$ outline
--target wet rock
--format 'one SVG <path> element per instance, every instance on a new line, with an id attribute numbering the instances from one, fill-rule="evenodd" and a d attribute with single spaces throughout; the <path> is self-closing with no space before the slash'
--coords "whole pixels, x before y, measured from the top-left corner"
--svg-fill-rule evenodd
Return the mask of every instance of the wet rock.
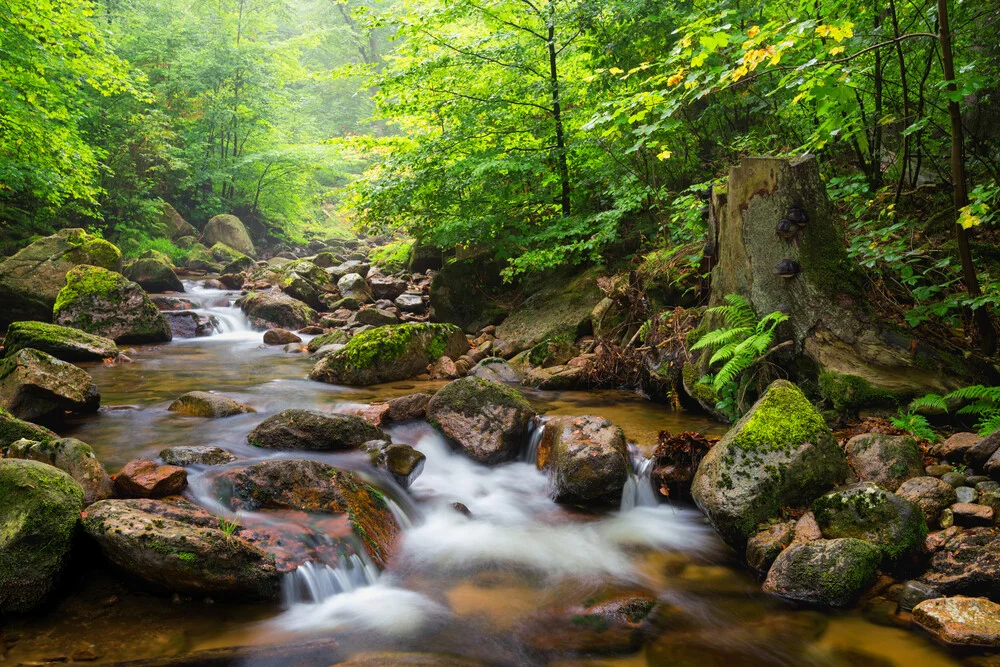
<path id="1" fill-rule="evenodd" d="M 974 503 L 978 497 L 978 492 L 973 488 L 966 486 L 961 486 L 954 489 L 956 494 L 957 502 L 962 503 Z"/>
<path id="2" fill-rule="evenodd" d="M 994 522 L 994 513 L 993 508 L 983 505 L 965 502 L 960 502 L 949 506 L 953 517 L 954 525 L 965 527 L 988 526 L 992 526 Z"/>
<path id="3" fill-rule="evenodd" d="M 114 271 L 120 270 L 122 266 L 121 254 L 117 247 L 78 228 L 71 228 L 62 230 L 51 236 L 40 239 L 0 263 L 0 301 L 3 305 L 0 315 L 0 322 L 36 320 L 48 322 L 52 320 L 52 310 L 60 291 L 65 284 L 67 272 L 75 266 L 83 264 L 100 267 Z"/>
<path id="4" fill-rule="evenodd" d="M 369 273 L 371 265 L 367 262 L 359 260 L 349 260 L 339 265 L 325 269 L 326 273 L 333 279 L 338 280 L 343 277 L 350 274 L 357 274 L 363 277 Z"/>
<path id="5" fill-rule="evenodd" d="M 223 266 L 221 270 L 221 274 L 226 275 L 237 275 L 242 274 L 252 268 L 256 265 L 255 261 L 250 257 L 246 256 L 242 256 L 234 259 Z"/>
<path id="6" fill-rule="evenodd" d="M 925 600 L 940 597 L 940 593 L 932 587 L 919 581 L 911 580 L 904 583 L 899 602 L 899 609 L 903 611 L 911 611 L 916 605 Z"/>
<path id="7" fill-rule="evenodd" d="M 244 255 L 255 256 L 255 251 L 253 243 L 247 229 L 239 218 L 233 215 L 217 215 L 209 220 L 202 233 L 202 241 L 207 247 L 220 243 Z"/>
<path id="8" fill-rule="evenodd" d="M 796 386 L 786 381 L 775 381 L 750 410 L 702 460 L 692 484 L 692 495 L 697 505 L 705 512 L 720 535 L 731 545 L 741 551 L 745 549 L 747 540 L 758 525 L 777 515 L 781 508 L 806 504 L 846 477 L 848 468 L 841 450 L 824 420 Z"/>
<path id="9" fill-rule="evenodd" d="M 470 375 L 486 380 L 508 384 L 521 384 L 521 376 L 507 361 L 500 357 L 486 357 L 479 362 L 470 370 Z"/>
<path id="10" fill-rule="evenodd" d="M 301 409 L 288 409 L 265 420 L 251 431 L 248 437 L 250 444 L 261 448 L 284 450 L 298 449 L 313 451 L 333 451 L 355 449 L 369 440 L 391 440 L 384 432 L 356 415 L 325 413 Z"/>
<path id="11" fill-rule="evenodd" d="M 385 325 L 398 324 L 400 320 L 396 315 L 389 311 L 376 308 L 368 308 L 358 311 L 351 319 L 353 324 L 367 325 L 377 327 Z"/>
<path id="12" fill-rule="evenodd" d="M 351 411 L 352 414 L 355 414 L 371 424 L 380 427 L 385 423 L 389 408 L 388 403 L 374 403 L 356 409 Z"/>
<path id="13" fill-rule="evenodd" d="M 386 420 L 390 422 L 395 422 L 406 421 L 416 419 L 421 419 L 425 417 L 427 407 L 432 397 L 432 394 L 426 393 L 416 393 L 391 399 L 388 402 L 389 409 L 386 415 Z"/>
<path id="14" fill-rule="evenodd" d="M 942 510 L 957 501 L 956 491 L 951 485 L 935 477 L 923 476 L 909 479 L 897 489 L 896 494 L 918 505 L 924 513 L 928 525 L 933 525 L 937 520 Z"/>
<path id="15" fill-rule="evenodd" d="M 335 312 L 343 315 L 346 325 L 353 313 L 361 308 L 362 302 L 353 297 L 343 297 L 328 304 L 328 309 Z"/>
<path id="16" fill-rule="evenodd" d="M 960 531 L 957 527 L 934 535 L 938 541 L 930 562 L 930 568 L 918 579 L 938 590 L 943 595 L 983 595 L 995 599 L 1000 599 L 1000 536 L 996 528 L 974 528 Z"/>
<path id="17" fill-rule="evenodd" d="M 184 394 L 177 399 L 168 407 L 168 411 L 177 412 L 194 417 L 226 417 L 238 414 L 257 412 L 250 406 L 222 395 L 208 392 L 194 391 Z"/>
<path id="18" fill-rule="evenodd" d="M 531 367 L 523 379 L 524 384 L 546 390 L 566 390 L 575 388 L 584 383 L 587 373 L 587 367 L 564 365 L 545 368 Z"/>
<path id="19" fill-rule="evenodd" d="M 991 493 L 1000 492 L 1000 482 L 990 480 L 976 483 L 975 490 L 981 493 Z"/>
<path id="20" fill-rule="evenodd" d="M 359 273 L 350 273 L 341 277 L 337 283 L 337 287 L 342 297 L 355 299 L 361 303 L 368 303 L 373 301 L 371 290 L 364 278 Z"/>
<path id="21" fill-rule="evenodd" d="M 307 346 L 308 352 L 315 352 L 325 346 L 332 344 L 339 344 L 344 345 L 349 342 L 351 338 L 351 334 L 345 331 L 339 330 L 335 330 L 320 335 L 308 342 Z"/>
<path id="22" fill-rule="evenodd" d="M 179 297 L 155 295 L 151 296 L 151 300 L 158 309 L 162 311 L 167 311 L 190 310 L 196 308 L 197 304 L 189 299 Z"/>
<path id="23" fill-rule="evenodd" d="M 447 356 L 442 356 L 433 362 L 428 369 L 429 378 L 433 380 L 454 379 L 459 377 L 458 369 L 454 361 Z"/>
<path id="24" fill-rule="evenodd" d="M 412 292 L 404 292 L 395 298 L 393 302 L 395 306 L 405 313 L 423 314 L 426 310 L 426 305 L 421 294 Z"/>
<path id="25" fill-rule="evenodd" d="M 365 651 L 353 655 L 345 661 L 336 663 L 340 667 L 483 667 L 484 663 L 476 660 L 444 653 L 430 652 L 376 651 Z"/>
<path id="26" fill-rule="evenodd" d="M 263 342 L 268 345 L 283 345 L 291 343 L 299 343 L 303 340 L 297 335 L 287 330 L 279 328 L 272 328 L 265 332 L 263 336 Z"/>
<path id="27" fill-rule="evenodd" d="M 644 593 L 612 592 L 603 594 L 576 604 L 542 610 L 529 619 L 519 630 L 522 640 L 534 649 L 542 652 L 591 654 L 626 653 L 636 650 L 642 643 L 644 627 L 643 622 L 649 617 L 657 602 L 654 596 Z"/>
<path id="28" fill-rule="evenodd" d="M 7 458 L 33 460 L 50 465 L 69 474 L 83 490 L 84 505 L 88 505 L 96 501 L 112 497 L 114 493 L 114 484 L 90 446 L 83 442 L 74 438 L 57 438 L 40 441 L 20 440 L 12 444 L 7 451 Z"/>
<path id="29" fill-rule="evenodd" d="M 83 517 L 83 525 L 87 534 L 96 541 L 105 557 L 130 575 L 158 589 L 187 595 L 229 598 L 274 599 L 279 593 L 279 575 L 272 558 L 240 536 L 238 528 L 230 533 L 221 529 L 222 524 L 218 518 L 187 502 L 169 503 L 145 499 L 101 501 L 89 507 Z"/>
<path id="30" fill-rule="evenodd" d="M 974 468 L 981 469 L 1000 448 L 1000 430 L 997 431 L 979 441 L 978 443 L 967 450 L 965 456 L 965 462 Z"/>
<path id="31" fill-rule="evenodd" d="M 310 374 L 311 379 L 336 384 L 359 385 L 363 386 L 407 379 L 424 372 L 428 364 L 443 356 L 458 357 L 469 348 L 468 342 L 460 329 L 453 325 L 418 323 L 406 323 L 380 327 L 355 335 L 345 347 L 319 361 Z"/>
<path id="32" fill-rule="evenodd" d="M 222 448 L 211 446 L 178 446 L 164 449 L 159 452 L 159 457 L 167 464 L 173 466 L 205 465 L 209 466 L 222 465 L 237 460 L 236 456 Z"/>
<path id="33" fill-rule="evenodd" d="M 214 257 L 209 248 L 201 243 L 195 242 L 188 247 L 188 255 L 184 265 L 184 268 L 194 271 L 207 272 L 217 272 L 222 269 L 222 264 Z"/>
<path id="34" fill-rule="evenodd" d="M 810 511 L 805 513 L 795 522 L 793 534 L 793 541 L 802 542 L 821 539 L 823 536 L 813 512 Z"/>
<path id="35" fill-rule="evenodd" d="M 930 453 L 936 456 L 952 462 L 959 463 L 964 461 L 966 453 L 981 441 L 982 437 L 977 434 L 968 432 L 959 432 L 951 436 L 944 441 L 934 445 L 930 448 Z"/>
<path id="36" fill-rule="evenodd" d="M 4 456 L 8 447 L 13 443 L 22 439 L 33 441 L 41 441 L 58 438 L 57 434 L 47 428 L 19 419 L 0 406 L 0 458 Z"/>
<path id="37" fill-rule="evenodd" d="M 894 436 L 869 433 L 852 437 L 845 446 L 848 463 L 861 481 L 873 482 L 890 491 L 896 491 L 903 482 L 910 478 L 920 476 L 923 471 L 922 458 L 916 440 L 908 435 Z"/>
<path id="38" fill-rule="evenodd" d="M 119 351 L 113 340 L 74 329 L 49 323 L 33 322 L 15 322 L 9 325 L 4 343 L 5 354 L 9 357 L 22 349 L 30 348 L 42 351 L 64 361 L 94 361 L 117 358 Z"/>
<path id="39" fill-rule="evenodd" d="M 1000 476 L 1000 448 L 987 460 L 982 469 L 991 476 L 996 477 Z M 992 435 L 988 437 L 991 438 L 1000 433 L 1000 429 Z"/>
<path id="40" fill-rule="evenodd" d="M 954 488 L 957 488 L 965 485 L 965 476 L 963 473 L 955 471 L 950 471 L 941 476 L 941 480 L 949 484 Z"/>
<path id="41" fill-rule="evenodd" d="M 325 299 L 331 296 L 334 291 L 329 275 L 322 269 L 305 259 L 291 262 L 283 266 L 280 287 L 284 292 L 314 308 L 323 309 Z"/>
<path id="42" fill-rule="evenodd" d="M 953 597 L 925 600 L 913 608 L 913 622 L 943 642 L 954 646 L 1000 648 L 1000 605 L 985 598 Z"/>
<path id="43" fill-rule="evenodd" d="M 402 488 L 408 488 L 422 471 L 426 460 L 426 456 L 408 444 L 390 444 L 382 449 L 376 458 L 376 465 L 385 469 Z"/>
<path id="44" fill-rule="evenodd" d="M 373 297 L 377 299 L 385 299 L 392 301 L 401 295 L 406 291 L 408 286 L 407 281 L 393 276 L 375 275 L 369 274 L 367 277 Z"/>
<path id="45" fill-rule="evenodd" d="M 252 291 L 239 301 L 240 307 L 255 326 L 265 327 L 276 326 L 294 330 L 299 329 L 316 320 L 316 312 L 306 304 L 284 293 L 275 291 L 263 292 Z"/>
<path id="46" fill-rule="evenodd" d="M 38 350 L 23 349 L 0 362 L 0 407 L 8 411 L 17 418 L 27 420 L 60 416 L 65 412 L 95 412 L 100 406 L 100 394 L 90 375 L 86 371 Z"/>
<path id="47" fill-rule="evenodd" d="M 850 603 L 873 581 L 881 559 L 881 552 L 877 547 L 862 540 L 851 538 L 840 538 L 794 543 L 779 555 L 770 569 L 763 585 L 763 590 L 794 601 L 840 608 Z"/>
<path id="48" fill-rule="evenodd" d="M 354 474 L 317 461 L 284 459 L 268 461 L 225 473 L 218 478 L 218 485 L 232 491 L 231 506 L 234 511 L 256 511 L 262 509 L 289 509 L 345 515 L 351 527 L 371 557 L 379 566 L 384 567 L 399 532 L 399 528 L 381 492 Z"/>
<path id="49" fill-rule="evenodd" d="M 83 504 L 83 490 L 68 474 L 51 466 L 35 461 L 2 458 L 0 465 L 0 540 L 0 616 L 26 612 L 43 602 L 55 588 L 69 556 L 75 530 Z"/>
<path id="50" fill-rule="evenodd" d="M 153 256 L 139 258 L 128 263 L 123 272 L 126 278 L 138 284 L 149 293 L 174 292 L 184 292 L 184 286 L 175 273 L 171 264 L 162 258 Z"/>
<path id="51" fill-rule="evenodd" d="M 119 495 L 124 498 L 159 498 L 180 493 L 187 486 L 187 473 L 183 468 L 170 465 L 159 465 L 155 462 L 145 459 L 134 459 L 127 463 L 114 478 L 115 487 Z"/>
<path id="52" fill-rule="evenodd" d="M 467 377 L 450 383 L 436 393 L 429 403 L 427 409 L 427 419 L 453 441 L 469 456 L 480 463 L 491 464 L 512 460 L 516 457 L 522 445 L 526 442 L 529 423 L 535 412 L 528 402 L 516 391 L 502 384 L 471 377 Z"/>
<path id="53" fill-rule="evenodd" d="M 629 474 L 630 460 L 623 431 L 605 418 L 593 416 L 578 417 L 557 417 L 546 422 L 538 450 L 536 463 L 539 469 L 548 469 L 550 493 L 557 502 L 573 504 L 618 506 L 621 501 L 622 491 Z"/>
<path id="54" fill-rule="evenodd" d="M 217 319 L 213 316 L 187 311 L 179 312 L 162 312 L 169 325 L 173 336 L 180 338 L 190 338 L 211 336 L 221 332 L 221 327 Z"/>
<path id="55" fill-rule="evenodd" d="M 746 558 L 747 564 L 759 572 L 767 572 L 780 553 L 791 544 L 794 536 L 794 522 L 786 521 L 773 524 L 751 536 L 747 543 Z"/>
<path id="56" fill-rule="evenodd" d="M 892 494 L 871 483 L 864 482 L 836 490 L 821 497 L 814 502 L 813 509 L 818 524 L 825 538 L 855 538 L 864 540 L 878 547 L 888 560 L 896 560 L 904 556 L 922 551 L 927 532 L 924 516 L 919 506 L 900 496 Z"/>

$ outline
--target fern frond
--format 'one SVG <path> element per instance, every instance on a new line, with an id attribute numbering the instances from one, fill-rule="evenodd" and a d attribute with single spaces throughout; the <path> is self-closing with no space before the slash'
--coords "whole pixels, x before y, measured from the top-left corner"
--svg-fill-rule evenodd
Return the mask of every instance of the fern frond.
<path id="1" fill-rule="evenodd" d="M 988 436 L 1000 429 L 1000 411 L 978 422 L 977 426 L 978 434 L 984 437 Z"/>
<path id="2" fill-rule="evenodd" d="M 913 411 L 923 408 L 934 408 L 948 411 L 948 406 L 945 398 L 936 394 L 927 394 L 926 396 L 915 399 L 910 403 L 910 409 Z"/>
<path id="3" fill-rule="evenodd" d="M 752 329 L 748 327 L 719 329 L 706 333 L 691 347 L 691 351 L 704 348 L 716 348 L 744 338 L 751 333 Z"/>
<path id="4" fill-rule="evenodd" d="M 953 391 L 945 396 L 945 400 L 985 400 L 1000 404 L 1000 387 L 989 387 L 982 385 L 973 385 Z"/>
<path id="5" fill-rule="evenodd" d="M 741 341 L 734 341 L 716 351 L 710 359 L 709 364 L 711 366 L 721 361 L 725 361 L 731 358 L 736 354 L 738 349 L 741 344 Z"/>
<path id="6" fill-rule="evenodd" d="M 734 380 L 755 362 L 755 357 L 749 354 L 735 355 L 717 373 L 713 384 L 714 388 L 718 391 L 725 385 Z"/>
<path id="7" fill-rule="evenodd" d="M 967 415 L 987 415 L 1000 410 L 1000 406 L 992 402 L 980 400 L 966 405 L 958 410 L 958 414 Z"/>

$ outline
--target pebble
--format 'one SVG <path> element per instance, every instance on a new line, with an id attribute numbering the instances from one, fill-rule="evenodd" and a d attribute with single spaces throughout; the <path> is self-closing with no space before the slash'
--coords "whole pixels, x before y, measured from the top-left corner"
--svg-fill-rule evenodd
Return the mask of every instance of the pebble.
<path id="1" fill-rule="evenodd" d="M 904 611 L 911 611 L 916 605 L 925 600 L 930 599 L 934 599 L 940 597 L 940 593 L 931 586 L 925 583 L 913 580 L 904 583 L 903 591 L 899 603 L 899 608 Z"/>
<path id="2" fill-rule="evenodd" d="M 966 479 L 966 484 L 969 486 L 974 487 L 978 484 L 984 482 L 990 481 L 989 477 L 985 475 L 975 475 L 967 474 Z"/>
<path id="3" fill-rule="evenodd" d="M 956 471 L 952 471 L 941 475 L 941 479 L 954 487 L 958 487 L 965 486 L 965 474 Z"/>

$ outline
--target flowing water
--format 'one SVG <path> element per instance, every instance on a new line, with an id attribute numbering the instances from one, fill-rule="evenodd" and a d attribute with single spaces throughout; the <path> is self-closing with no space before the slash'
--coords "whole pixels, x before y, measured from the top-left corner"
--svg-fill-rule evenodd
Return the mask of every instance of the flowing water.
<path id="1" fill-rule="evenodd" d="M 246 604 L 165 596 L 146 592 L 111 573 L 96 559 L 71 573 L 64 597 L 35 617 L 11 622 L 0 631 L 0 664 L 88 661 L 118 662 L 183 655 L 207 649 L 253 645 L 297 646 L 313 640 L 335 640 L 337 650 L 315 664 L 329 664 L 357 652 L 391 650 L 448 653 L 489 664 L 698 665 L 959 665 L 943 650 L 902 627 L 907 622 L 877 603 L 833 614 L 797 609 L 766 596 L 694 508 L 659 501 L 650 484 L 651 453 L 659 430 L 722 430 L 717 424 L 656 405 L 626 391 L 525 392 L 544 415 L 603 415 L 622 427 L 631 443 L 632 469 L 619 510 L 594 514 L 557 505 L 548 497 L 546 477 L 532 465 L 545 418 L 537 419 L 519 461 L 487 468 L 452 450 L 444 438 L 425 422 L 396 423 L 387 429 L 395 442 L 410 443 L 427 456 L 423 472 L 406 492 L 370 468 L 364 455 L 261 451 L 246 443 L 246 434 L 263 419 L 289 406 L 339 412 L 379 399 L 435 389 L 444 383 L 404 382 L 369 388 L 347 388 L 308 381 L 309 359 L 265 345 L 230 301 L 237 295 L 188 283 L 188 297 L 220 322 L 223 334 L 131 350 L 132 364 L 88 366 L 103 395 L 101 412 L 66 425 L 64 432 L 89 442 L 112 473 L 138 455 L 154 459 L 164 446 L 219 445 L 247 462 L 279 457 L 313 458 L 358 471 L 387 492 L 404 533 L 384 572 L 364 557 L 337 554 L 323 518 L 293 512 L 240 515 L 242 525 L 294 524 L 296 534 L 305 535 L 314 559 L 285 576 L 282 603 Z M 594 625 L 582 611 L 598 602 L 640 594 L 660 600 L 642 635 Z M 212 420 L 181 416 L 165 410 L 174 397 L 191 390 L 215 390 L 255 406 L 257 413 Z M 188 498 L 223 516 L 209 480 L 219 469 L 190 467 Z"/>

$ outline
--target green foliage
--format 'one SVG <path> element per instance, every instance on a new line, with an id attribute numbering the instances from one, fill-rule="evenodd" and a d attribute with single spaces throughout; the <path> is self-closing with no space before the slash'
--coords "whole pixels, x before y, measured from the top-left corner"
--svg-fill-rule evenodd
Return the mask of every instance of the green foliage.
<path id="1" fill-rule="evenodd" d="M 981 385 L 974 385 L 959 389 L 942 396 L 935 394 L 930 394 L 914 400 L 910 406 L 911 412 L 923 408 L 929 407 L 945 411 L 949 411 L 949 406 L 959 402 L 963 404 L 958 410 L 957 414 L 973 416 L 977 418 L 976 427 L 980 435 L 987 436 L 1000 428 L 1000 387 L 993 387 Z"/>
<path id="2" fill-rule="evenodd" d="M 162 253 L 168 257 L 174 266 L 183 266 L 190 254 L 190 248 L 180 248 L 171 241 L 164 238 L 151 238 L 143 234 L 129 235 L 119 240 L 123 256 L 127 258 L 135 258 L 147 251 L 152 250 Z"/>
<path id="3" fill-rule="evenodd" d="M 897 416 L 890 419 L 892 425 L 907 432 L 912 436 L 933 442 L 938 440 L 938 436 L 929 423 L 925 416 L 915 413 L 911 410 L 906 412 L 900 410 Z"/>

